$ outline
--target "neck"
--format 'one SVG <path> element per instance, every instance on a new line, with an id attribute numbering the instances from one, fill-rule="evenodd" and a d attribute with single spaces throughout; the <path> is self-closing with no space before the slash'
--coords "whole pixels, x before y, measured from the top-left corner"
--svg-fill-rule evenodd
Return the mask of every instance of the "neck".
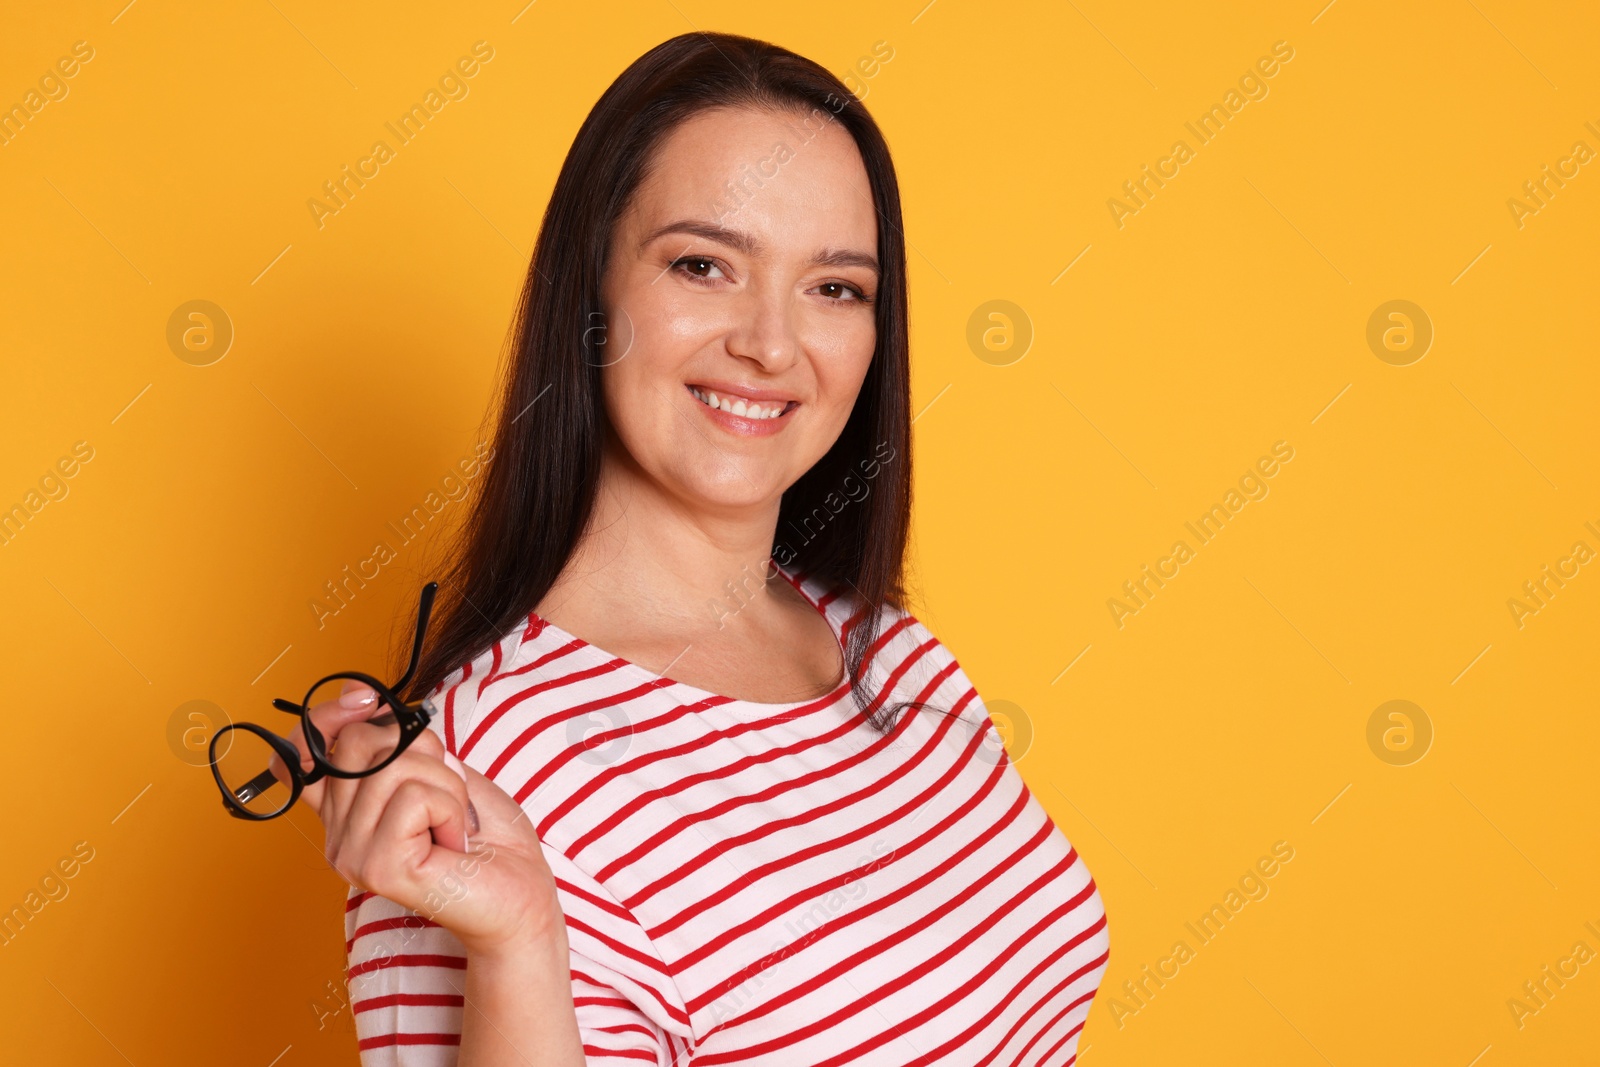
<path id="1" fill-rule="evenodd" d="M 771 557 L 782 496 L 761 502 L 710 506 L 672 494 L 637 465 L 614 438 L 603 456 L 592 517 L 549 599 L 554 611 L 568 601 L 581 614 L 619 609 L 670 622 L 690 632 L 719 628 L 728 613 L 748 608 L 759 613 L 771 605 L 762 594 L 775 582 L 783 582 Z"/>

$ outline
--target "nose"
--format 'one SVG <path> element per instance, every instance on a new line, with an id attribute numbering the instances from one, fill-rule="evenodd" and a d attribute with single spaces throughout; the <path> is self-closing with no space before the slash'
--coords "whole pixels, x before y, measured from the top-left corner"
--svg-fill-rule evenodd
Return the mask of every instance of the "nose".
<path id="1" fill-rule="evenodd" d="M 798 355 L 800 347 L 792 296 L 777 285 L 760 283 L 748 286 L 740 296 L 734 319 L 725 340 L 729 353 L 759 362 L 769 372 L 780 372 L 794 362 Z"/>

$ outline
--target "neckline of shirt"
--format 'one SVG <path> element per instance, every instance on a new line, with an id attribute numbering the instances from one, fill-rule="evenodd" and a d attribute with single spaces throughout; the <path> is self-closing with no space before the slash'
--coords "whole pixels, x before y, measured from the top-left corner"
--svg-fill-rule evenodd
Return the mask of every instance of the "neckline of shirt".
<path id="1" fill-rule="evenodd" d="M 726 696 L 675 679 L 608 651 L 564 629 L 533 611 L 528 614 L 523 643 L 546 631 L 603 661 L 619 663 L 618 670 L 656 682 L 660 687 L 680 690 L 714 706 L 752 709 L 758 712 L 781 712 L 810 707 L 820 708 L 832 705 L 848 692 L 848 657 L 843 645 L 840 626 L 822 600 L 822 583 L 807 574 L 773 563 L 777 570 L 823 618 L 833 635 L 842 665 L 840 678 L 826 695 L 803 700 L 781 703 L 765 703 Z"/>

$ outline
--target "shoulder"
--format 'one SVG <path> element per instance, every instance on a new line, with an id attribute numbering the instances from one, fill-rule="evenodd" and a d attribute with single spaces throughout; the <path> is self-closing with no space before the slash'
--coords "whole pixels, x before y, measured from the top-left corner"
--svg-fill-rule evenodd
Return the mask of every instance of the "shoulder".
<path id="1" fill-rule="evenodd" d="M 686 697 L 671 681 L 600 649 L 531 613 L 526 623 L 449 676 L 432 701 L 438 713 L 429 722 L 451 753 L 495 783 L 527 812 L 542 841 L 579 859 L 585 845 L 609 833 L 609 817 L 661 784 L 658 780 L 703 761 L 708 728 L 698 714 L 705 702 Z"/>
<path id="2" fill-rule="evenodd" d="M 439 734 L 448 752 L 458 755 L 464 727 L 469 728 L 489 687 L 515 660 L 523 643 L 527 621 L 523 620 L 448 674 L 433 688 L 425 699 L 431 713 L 429 728 Z"/>
<path id="3" fill-rule="evenodd" d="M 893 701 L 922 701 L 981 725 L 988 717 L 981 698 L 954 653 L 923 621 L 904 607 L 884 602 L 876 611 L 862 612 L 862 598 L 846 583 L 837 583 L 823 576 L 789 568 L 783 568 L 804 595 L 823 610 L 836 632 L 846 639 L 855 631 L 869 627 L 873 635 L 867 647 L 865 668 L 871 691 L 878 694 L 887 688 Z"/>

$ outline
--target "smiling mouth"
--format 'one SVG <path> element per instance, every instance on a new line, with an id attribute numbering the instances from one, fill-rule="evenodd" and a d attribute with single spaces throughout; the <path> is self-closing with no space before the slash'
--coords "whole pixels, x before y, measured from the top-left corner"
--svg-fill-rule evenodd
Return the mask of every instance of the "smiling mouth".
<path id="1" fill-rule="evenodd" d="M 686 384 L 687 388 L 696 399 L 708 406 L 739 417 L 760 421 L 782 417 L 798 405 L 798 401 L 751 401 L 741 397 L 720 395 L 713 391 Z"/>

